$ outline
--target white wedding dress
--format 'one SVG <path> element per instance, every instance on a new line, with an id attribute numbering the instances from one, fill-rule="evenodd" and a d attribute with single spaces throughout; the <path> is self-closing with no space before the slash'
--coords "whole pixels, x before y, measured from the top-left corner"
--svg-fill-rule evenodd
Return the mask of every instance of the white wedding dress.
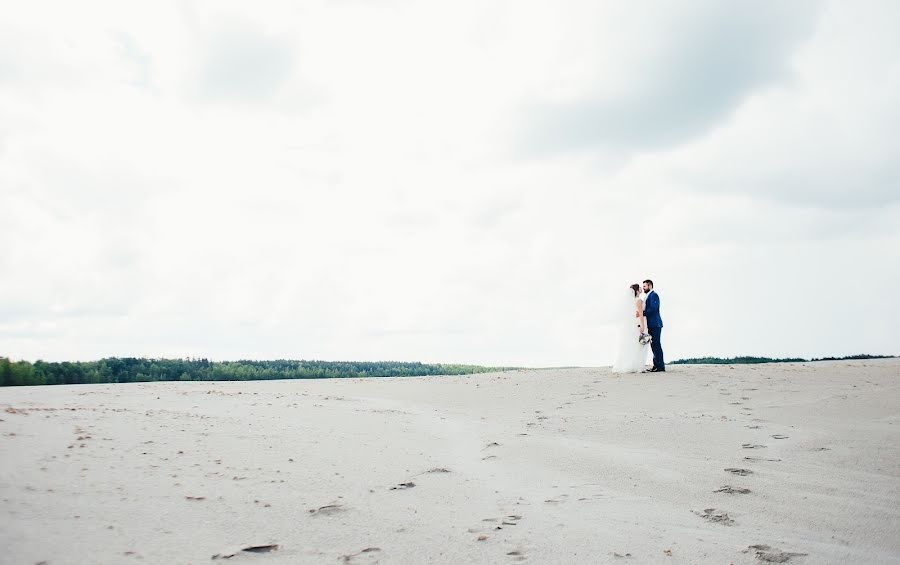
<path id="1" fill-rule="evenodd" d="M 637 311 L 636 303 L 637 299 L 629 289 L 627 298 L 623 300 L 622 311 L 620 315 L 621 322 L 618 322 L 618 330 L 619 348 L 617 357 L 613 367 L 613 373 L 634 373 L 644 371 L 646 363 L 649 345 L 639 343 L 640 327 L 640 320 L 634 315 Z"/>

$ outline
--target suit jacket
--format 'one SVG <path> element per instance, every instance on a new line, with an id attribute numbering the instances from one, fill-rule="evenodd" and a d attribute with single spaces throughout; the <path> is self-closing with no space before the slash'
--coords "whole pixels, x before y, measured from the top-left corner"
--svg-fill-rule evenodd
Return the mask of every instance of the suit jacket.
<path id="1" fill-rule="evenodd" d="M 655 291 L 651 291 L 646 298 L 644 313 L 647 319 L 647 328 L 663 328 L 663 323 L 659 312 L 660 306 L 660 300 L 658 295 Z"/>

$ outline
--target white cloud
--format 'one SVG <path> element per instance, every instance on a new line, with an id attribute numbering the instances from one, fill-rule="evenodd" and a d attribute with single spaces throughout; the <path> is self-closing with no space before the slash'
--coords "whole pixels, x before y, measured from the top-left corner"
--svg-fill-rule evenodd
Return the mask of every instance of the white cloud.
<path id="1" fill-rule="evenodd" d="M 583 15 L 584 36 L 593 40 L 577 42 L 565 58 L 589 62 L 579 66 L 578 81 L 572 81 L 563 97 L 551 88 L 535 93 L 535 100 L 524 109 L 535 117 L 525 122 L 523 146 L 539 153 L 587 149 L 629 154 L 633 150 L 682 144 L 722 122 L 750 93 L 768 84 L 790 79 L 788 64 L 792 51 L 811 31 L 817 15 L 816 5 L 808 2 L 777 3 L 773 2 L 731 5 L 714 2 L 695 2 L 693 6 L 660 5 L 632 8 L 624 13 L 596 5 L 596 13 Z"/>

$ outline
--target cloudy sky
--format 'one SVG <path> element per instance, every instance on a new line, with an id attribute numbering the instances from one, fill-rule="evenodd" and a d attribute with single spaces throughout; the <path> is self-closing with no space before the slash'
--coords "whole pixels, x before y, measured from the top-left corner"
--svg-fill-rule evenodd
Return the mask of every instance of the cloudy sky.
<path id="1" fill-rule="evenodd" d="M 8 2 L 0 6 L 0 354 L 17 359 L 78 360 L 115 356 L 404 360 L 533 366 L 610 364 L 615 354 L 615 324 L 628 284 L 652 277 L 661 296 L 666 357 L 751 354 L 792 357 L 900 352 L 900 251 L 900 5 L 896 2 L 545 2 L 466 0 L 218 2 Z"/>

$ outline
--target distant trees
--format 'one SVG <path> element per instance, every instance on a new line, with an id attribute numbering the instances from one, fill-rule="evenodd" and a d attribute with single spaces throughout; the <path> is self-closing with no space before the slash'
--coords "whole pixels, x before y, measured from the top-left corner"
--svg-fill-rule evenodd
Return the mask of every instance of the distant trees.
<path id="1" fill-rule="evenodd" d="M 287 379 L 399 376 L 448 375 L 468 374 L 508 369 L 504 367 L 485 367 L 472 365 L 424 364 L 417 362 L 339 362 L 296 360 L 253 361 L 249 360 L 214 362 L 204 359 L 176 359 L 108 358 L 97 361 L 52 363 L 37 361 L 33 364 L 26 361 L 13 362 L 5 357 L 0 357 L 0 386 L 141 382 L 156 381 L 208 381 L 229 380 L 233 381 Z"/>
<path id="2" fill-rule="evenodd" d="M 832 357 L 814 358 L 810 361 L 828 361 L 851 360 L 883 359 L 886 358 L 897 358 L 894 356 L 879 355 L 861 354 L 849 356 L 839 357 Z"/>
<path id="3" fill-rule="evenodd" d="M 894 356 L 862 354 L 842 357 L 813 358 L 808 360 L 803 358 L 776 358 L 749 356 L 744 356 L 728 358 L 710 357 L 680 359 L 669 363 L 672 364 L 748 364 L 771 363 L 800 362 L 830 361 L 845 360 L 858 360 L 873 359 L 894 358 Z"/>
<path id="4" fill-rule="evenodd" d="M 34 367 L 26 361 L 12 362 L 8 358 L 0 357 L 0 386 L 17 386 L 26 385 L 43 384 L 35 375 Z"/>

